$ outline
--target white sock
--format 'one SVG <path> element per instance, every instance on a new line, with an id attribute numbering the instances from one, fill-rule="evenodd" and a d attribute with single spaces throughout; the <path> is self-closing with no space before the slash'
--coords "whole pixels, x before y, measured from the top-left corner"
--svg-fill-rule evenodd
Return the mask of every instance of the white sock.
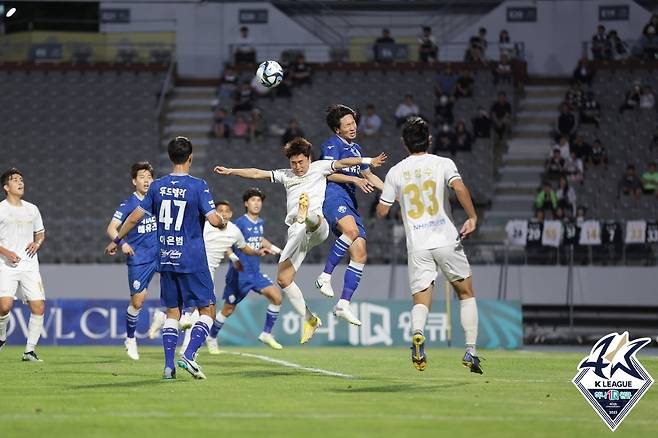
<path id="1" fill-rule="evenodd" d="M 26 345 L 26 352 L 34 351 L 40 337 L 43 326 L 44 316 L 40 315 L 31 314 L 29 321 L 28 328 L 28 333 Z"/>
<path id="2" fill-rule="evenodd" d="M 460 314 L 461 324 L 465 334 L 465 342 L 467 350 L 474 354 L 475 354 L 475 347 L 477 339 L 478 327 L 478 313 L 476 301 L 474 297 L 460 300 Z"/>
<path id="3" fill-rule="evenodd" d="M 412 326 L 412 333 L 418 332 L 418 331 L 422 333 L 424 331 L 424 327 L 426 323 L 427 317 L 429 310 L 427 306 L 423 304 L 415 304 L 412 308 L 411 312 Z"/>
<path id="4" fill-rule="evenodd" d="M 293 307 L 298 314 L 302 316 L 307 317 L 307 312 L 305 300 L 301 291 L 294 281 L 290 285 L 282 289 L 290 301 Z"/>
<path id="5" fill-rule="evenodd" d="M 132 316 L 135 317 L 139 316 L 140 310 L 141 309 L 136 309 L 131 303 L 127 308 L 127 313 Z"/>
<path id="6" fill-rule="evenodd" d="M 218 312 L 215 319 L 219 322 L 223 324 L 224 323 L 225 323 L 227 317 L 225 316 L 220 312 Z M 212 327 L 212 324 L 211 325 Z"/>
<path id="7" fill-rule="evenodd" d="M 272 312 L 280 312 L 281 305 L 277 305 L 270 303 L 266 309 Z"/>
<path id="8" fill-rule="evenodd" d="M 171 318 L 166 318 L 163 325 L 163 329 L 170 328 L 172 328 L 178 330 L 179 326 L 179 322 L 175 319 Z"/>
<path id="9" fill-rule="evenodd" d="M 349 308 L 350 304 L 351 303 L 347 300 L 340 298 L 336 305 L 336 307 L 339 309 L 345 309 Z"/>
<path id="10" fill-rule="evenodd" d="M 207 326 L 208 330 L 211 326 L 212 327 L 214 321 L 213 320 L 210 316 L 206 315 L 200 315 L 198 319 L 198 321 L 203 323 Z"/>
<path id="11" fill-rule="evenodd" d="M 323 280 L 330 281 L 332 276 L 333 275 L 323 272 L 322 272 L 319 277 L 319 278 Z"/>
<path id="12" fill-rule="evenodd" d="M 9 313 L 5 314 L 7 315 L 1 316 L 0 314 L 0 341 L 6 341 L 7 335 L 7 328 L 9 320 Z"/>
<path id="13" fill-rule="evenodd" d="M 184 339 L 180 349 L 181 354 L 186 350 L 189 343 L 191 339 L 191 336 L 192 328 L 190 328 L 185 330 L 184 335 Z"/>

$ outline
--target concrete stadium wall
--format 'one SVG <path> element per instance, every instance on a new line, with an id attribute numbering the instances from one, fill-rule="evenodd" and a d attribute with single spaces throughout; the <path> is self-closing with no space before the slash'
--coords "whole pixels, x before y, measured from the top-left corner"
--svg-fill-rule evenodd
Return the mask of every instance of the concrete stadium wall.
<path id="1" fill-rule="evenodd" d="M 574 269 L 574 298 L 576 304 L 631 305 L 658 305 L 658 270 L 654 267 L 579 267 Z M 127 276 L 125 265 L 112 265 L 43 265 L 41 269 L 47 296 L 51 298 L 128 298 Z M 508 273 L 507 298 L 520 300 L 523 304 L 562 304 L 566 302 L 567 267 L 521 266 L 510 266 Z M 388 265 L 369 265 L 366 269 L 356 297 L 364 299 L 409 299 L 406 266 L 399 266 L 393 270 Z M 473 266 L 476 295 L 483 298 L 497 298 L 500 266 Z M 313 285 L 316 277 L 324 266 L 318 265 L 304 265 L 300 271 L 297 282 L 308 298 L 319 298 L 320 294 Z M 334 287 L 338 292 L 345 266 L 338 267 L 334 275 Z M 219 295 L 223 290 L 223 279 L 227 268 L 223 265 L 217 275 Z M 159 296 L 159 281 L 157 276 L 150 289 L 152 298 Z M 263 270 L 275 280 L 276 264 L 267 264 Z M 439 278 L 436 298 L 444 297 L 444 288 Z"/>

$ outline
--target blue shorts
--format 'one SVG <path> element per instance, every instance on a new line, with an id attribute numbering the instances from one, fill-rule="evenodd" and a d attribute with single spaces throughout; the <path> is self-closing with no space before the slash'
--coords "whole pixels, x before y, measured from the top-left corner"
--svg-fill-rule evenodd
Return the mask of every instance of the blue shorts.
<path id="1" fill-rule="evenodd" d="M 239 272 L 234 269 L 229 269 L 226 275 L 226 284 L 223 296 L 224 301 L 229 304 L 236 305 L 244 299 L 252 289 L 260 294 L 262 290 L 273 285 L 272 281 L 264 274 L 260 272 L 251 273 Z"/>
<path id="2" fill-rule="evenodd" d="M 205 307 L 216 303 L 213 282 L 208 269 L 201 272 L 189 273 L 180 273 L 168 271 L 160 272 L 161 298 L 161 304 L 168 308 L 201 307 Z"/>
<path id="3" fill-rule="evenodd" d="M 342 197 L 332 197 L 330 198 L 325 198 L 323 206 L 323 213 L 332 231 L 338 238 L 342 233 L 338 230 L 337 225 L 339 220 L 346 216 L 353 216 L 359 230 L 359 236 L 366 240 L 366 231 L 362 221 L 362 219 L 352 200 L 347 200 Z"/>
<path id="4" fill-rule="evenodd" d="M 134 265 L 127 265 L 128 269 L 128 278 L 130 293 L 132 296 L 147 289 L 156 271 L 158 263 L 155 260 L 153 263 Z"/>

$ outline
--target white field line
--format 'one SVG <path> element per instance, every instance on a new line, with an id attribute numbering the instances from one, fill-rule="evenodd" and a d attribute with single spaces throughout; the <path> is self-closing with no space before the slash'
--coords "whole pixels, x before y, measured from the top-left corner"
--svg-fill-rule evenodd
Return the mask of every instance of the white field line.
<path id="1" fill-rule="evenodd" d="M 219 351 L 223 354 L 228 354 L 245 357 L 253 358 L 287 367 L 324 375 L 349 379 L 357 379 L 358 377 L 333 371 L 316 368 L 307 367 L 287 361 L 277 359 L 267 356 L 248 353 L 236 352 L 221 350 Z"/>

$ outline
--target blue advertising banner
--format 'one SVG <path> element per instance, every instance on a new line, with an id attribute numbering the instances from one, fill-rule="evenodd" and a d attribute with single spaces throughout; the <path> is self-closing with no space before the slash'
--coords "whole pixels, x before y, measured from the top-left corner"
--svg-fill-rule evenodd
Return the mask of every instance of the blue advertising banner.
<path id="1" fill-rule="evenodd" d="M 321 317 L 323 324 L 311 341 L 311 345 L 369 346 L 407 346 L 411 341 L 411 302 L 402 300 L 391 301 L 377 300 L 352 303 L 354 312 L 363 323 L 361 327 L 350 325 L 332 314 L 333 300 L 308 300 L 309 307 Z M 48 301 L 40 345 L 119 345 L 125 337 L 125 311 L 128 300 L 98 300 L 61 299 Z M 479 319 L 478 345 L 483 348 L 496 348 L 514 349 L 522 347 L 522 314 L 520 301 L 482 300 L 478 301 Z M 219 344 L 246 346 L 259 344 L 257 338 L 264 324 L 267 301 L 255 294 L 242 301 L 236 311 L 227 321 L 219 335 Z M 435 301 L 427 320 L 425 334 L 431 346 L 447 346 L 449 333 L 445 301 Z M 277 340 L 284 345 L 298 345 L 302 326 L 300 318 L 288 304 L 284 304 L 273 333 Z M 8 345 L 25 344 L 30 313 L 28 308 L 17 303 L 11 313 L 8 331 Z M 150 340 L 146 336 L 154 311 L 160 306 L 157 300 L 149 300 L 142 312 L 138 323 L 137 336 L 140 345 L 161 345 L 159 339 Z M 459 319 L 459 302 L 452 302 L 452 345 L 463 346 L 464 338 Z"/>

